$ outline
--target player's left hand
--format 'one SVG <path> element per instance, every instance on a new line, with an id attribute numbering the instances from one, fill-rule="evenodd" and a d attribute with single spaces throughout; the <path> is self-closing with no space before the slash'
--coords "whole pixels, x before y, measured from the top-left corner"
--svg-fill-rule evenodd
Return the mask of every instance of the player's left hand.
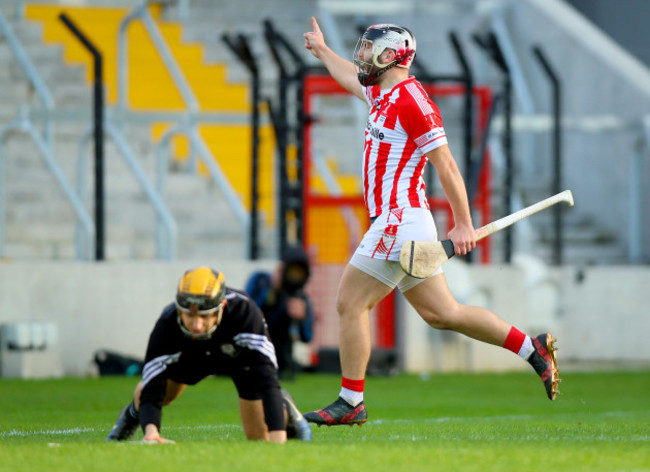
<path id="1" fill-rule="evenodd" d="M 174 442 L 173 440 L 169 440 L 161 436 L 157 427 L 152 424 L 148 424 L 145 428 L 145 434 L 142 442 L 146 444 L 150 444 L 165 443 L 173 444 Z"/>
<path id="2" fill-rule="evenodd" d="M 456 255 L 464 255 L 468 253 L 476 247 L 475 231 L 472 225 L 456 225 L 448 234 L 448 238 L 451 239 L 454 245 Z"/>
<path id="3" fill-rule="evenodd" d="M 153 440 L 144 439 L 141 441 L 145 444 L 175 444 L 175 441 L 168 439 L 160 437 L 160 438 Z"/>

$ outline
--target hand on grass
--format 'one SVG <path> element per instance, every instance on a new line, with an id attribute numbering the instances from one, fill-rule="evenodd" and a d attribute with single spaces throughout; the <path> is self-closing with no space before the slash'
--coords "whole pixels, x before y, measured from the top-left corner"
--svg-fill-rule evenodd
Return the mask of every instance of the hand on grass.
<path id="1" fill-rule="evenodd" d="M 174 442 L 173 440 L 169 440 L 161 436 L 157 427 L 152 424 L 148 424 L 145 428 L 145 434 L 142 442 L 146 444 L 151 444 L 164 443 L 173 444 Z"/>

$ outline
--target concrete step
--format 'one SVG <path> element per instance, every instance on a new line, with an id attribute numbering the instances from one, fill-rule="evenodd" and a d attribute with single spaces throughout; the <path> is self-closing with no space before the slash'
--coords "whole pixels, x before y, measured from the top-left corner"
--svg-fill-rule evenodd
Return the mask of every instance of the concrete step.
<path id="1" fill-rule="evenodd" d="M 27 182 L 35 182 L 44 183 L 55 182 L 54 176 L 50 171 L 40 153 L 35 147 L 29 147 L 25 146 L 21 152 L 16 152 L 10 147 L 3 151 L 3 156 L 8 156 L 6 165 L 7 179 L 6 184 L 9 191 Z M 139 186 L 132 173 L 125 163 L 121 155 L 113 150 L 105 153 L 104 173 L 105 183 L 108 189 L 118 191 L 122 189 Z M 77 154 L 68 154 L 55 151 L 54 158 L 59 168 L 70 185 L 76 186 L 77 167 Z M 90 187 L 94 181 L 94 158 L 90 149 L 85 164 L 86 169 L 84 174 L 86 186 Z M 139 159 L 138 162 L 148 179 L 153 182 L 155 178 L 153 164 L 146 159 Z M 34 191 L 38 191 L 39 187 L 30 185 Z"/>
<path id="2" fill-rule="evenodd" d="M 592 226 L 582 226 L 568 225 L 563 228 L 563 239 L 568 244 L 607 244 L 616 243 L 619 238 L 616 233 L 608 229 Z M 538 235 L 540 243 L 548 244 L 554 242 L 555 231 L 551 224 L 539 228 Z"/>
<path id="3" fill-rule="evenodd" d="M 85 68 L 80 65 L 67 65 L 60 64 L 48 63 L 40 65 L 37 69 L 39 75 L 50 91 L 55 88 L 58 83 L 74 82 L 80 84 L 85 84 Z M 13 60 L 0 70 L 0 81 L 6 81 L 9 83 L 28 83 L 28 78 L 20 64 Z"/>
<path id="4" fill-rule="evenodd" d="M 188 259 L 203 260 L 209 258 L 231 257 L 243 259 L 247 256 L 246 238 L 243 234 L 227 237 L 217 233 L 199 237 L 188 235 L 181 231 L 179 235 L 177 253 L 177 259 Z M 9 259 L 74 259 L 76 255 L 76 247 L 74 241 L 74 228 L 62 228 L 59 232 L 59 238 L 43 240 L 37 236 L 32 239 L 25 237 L 19 240 L 7 239 L 5 243 L 5 257 Z M 112 226 L 107 228 L 105 235 L 105 255 L 107 260 L 132 259 L 154 259 L 156 254 L 155 235 L 153 231 L 135 236 L 129 234 L 128 228 L 117 228 Z M 42 227 L 42 231 L 49 230 L 49 227 Z"/>
<path id="5" fill-rule="evenodd" d="M 93 103 L 92 86 L 83 80 L 77 80 L 79 81 L 63 82 L 58 82 L 53 86 L 51 88 L 51 93 L 53 94 L 55 103 L 59 107 L 69 108 L 82 107 L 84 106 L 91 109 Z"/>
<path id="6" fill-rule="evenodd" d="M 189 4 L 187 20 L 192 22 L 211 18 L 215 21 L 224 21 L 233 22 L 237 21 L 244 22 L 266 17 L 301 20 L 308 23 L 310 14 L 316 11 L 318 3 L 314 0 L 305 0 L 298 2 L 291 0 L 278 0 L 271 2 L 264 0 L 247 0 L 244 15 L 241 4 L 225 0 L 192 0 Z M 178 18 L 178 7 L 173 4 L 164 11 L 164 18 L 174 20 Z"/>
<path id="7" fill-rule="evenodd" d="M 3 149 L 8 171 L 5 185 L 7 208 L 5 251 L 10 258 L 73 258 L 76 217 L 34 146 L 26 136 L 11 136 Z M 196 258 L 230 256 L 245 257 L 247 236 L 219 191 L 208 178 L 184 173 L 172 173 L 167 176 L 165 202 L 178 224 L 178 256 Z M 54 127 L 54 154 L 69 183 L 74 186 L 79 141 L 91 122 L 92 95 L 82 66 L 69 67 L 63 64 L 61 47 L 41 44 L 41 24 L 16 22 L 15 28 L 28 55 L 53 94 L 57 108 L 71 113 L 70 118 L 57 120 Z M 105 152 L 106 255 L 108 259 L 153 258 L 155 253 L 156 215 L 150 203 L 113 143 L 107 138 Z M 241 18 L 241 6 L 224 2 L 224 27 L 215 28 L 214 21 L 215 4 L 210 2 L 190 2 L 192 11 L 196 5 L 202 13 L 195 14 L 196 27 L 185 27 L 185 31 L 202 30 L 196 37 L 204 37 L 208 42 L 206 58 L 211 54 L 232 65 L 229 80 L 249 81 L 249 75 L 220 40 L 220 32 Z M 0 99 L 0 116 L 11 118 L 22 104 L 29 103 L 38 106 L 38 102 L 10 51 L 0 45 L 0 76 Z M 256 0 L 255 17 L 237 24 L 257 35 L 255 46 L 264 57 L 266 71 L 263 82 L 269 91 L 275 93 L 275 76 L 277 72 L 261 34 L 261 18 L 276 11 L 277 6 Z M 155 178 L 155 160 L 149 125 L 127 125 L 124 130 L 126 139 L 150 181 Z M 87 149 L 86 180 L 89 195 L 83 205 L 92 210 L 93 172 L 91 144 Z M 301 43 L 302 27 L 289 25 L 285 28 L 295 32 Z M 273 238 L 272 232 L 263 236 L 267 242 Z M 209 21 L 202 20 L 206 12 L 211 12 Z M 297 14 L 305 24 L 308 16 Z"/>
<path id="8" fill-rule="evenodd" d="M 86 84 L 86 70 L 85 66 L 78 64 L 64 64 L 44 64 L 39 67 L 39 74 L 46 84 L 52 84 L 51 86 L 53 90 L 57 90 L 57 84 L 70 83 L 74 83 L 80 86 L 84 85 L 89 88 Z"/>
<path id="9" fill-rule="evenodd" d="M 562 203 L 560 206 L 547 209 L 528 218 L 523 222 L 517 223 L 513 229 L 515 235 L 513 251 L 528 251 L 550 263 L 553 259 L 554 231 L 554 208 L 562 208 L 563 236 L 563 259 L 565 264 L 584 265 L 622 263 L 628 263 L 625 243 L 616 232 L 603 226 L 590 217 L 579 211 L 579 207 L 571 208 Z M 549 183 L 539 183 L 518 191 L 524 195 L 524 205 L 530 205 L 552 194 Z M 505 230 L 491 235 L 494 261 L 503 261 L 503 245 Z M 498 189 L 494 189 L 493 208 L 494 220 L 504 215 L 500 208 L 503 199 Z M 523 241 L 517 246 L 517 237 L 529 238 Z M 522 227 L 527 226 L 526 233 Z"/>
<path id="10" fill-rule="evenodd" d="M 15 139 L 22 141 L 11 142 L 3 149 L 7 177 L 5 183 L 7 195 L 20 200 L 36 199 L 48 187 L 58 188 L 53 175 L 32 143 L 22 136 Z M 108 196 L 114 196 L 118 199 L 120 195 L 130 198 L 144 194 L 144 190 L 127 165 L 121 154 L 110 145 L 105 154 L 104 177 L 105 190 Z M 196 198 L 198 196 L 215 192 L 214 186 L 211 180 L 204 176 L 180 171 L 168 173 L 165 179 L 165 197 L 169 199 L 180 197 Z M 65 146 L 56 146 L 55 155 L 56 162 L 70 185 L 76 188 L 77 172 L 77 145 L 69 144 Z M 155 159 L 150 155 L 137 154 L 136 159 L 150 184 L 155 188 L 156 182 Z M 94 164 L 92 149 L 88 149 L 85 176 L 87 192 L 91 193 L 94 186 Z"/>
<path id="11" fill-rule="evenodd" d="M 70 260 L 75 258 L 75 246 L 67 243 L 63 244 L 55 243 L 35 244 L 18 241 L 5 241 L 4 258 L 11 260 L 58 260 L 56 259 Z"/>
<path id="12" fill-rule="evenodd" d="M 19 104 L 28 101 L 32 95 L 31 89 L 28 83 L 22 80 L 16 81 L 6 81 L 2 83 L 2 87 L 0 87 L 0 101 L 12 104 Z"/>
<path id="13" fill-rule="evenodd" d="M 580 244 L 565 244 L 563 248 L 563 264 L 568 265 L 584 266 L 591 265 L 608 265 L 627 264 L 628 260 L 625 249 L 617 245 L 610 244 L 582 243 Z M 534 255 L 546 261 L 552 261 L 553 257 L 553 248 L 549 245 L 538 245 L 535 249 Z"/>
<path id="14" fill-rule="evenodd" d="M 75 215 L 73 210 L 70 205 L 62 199 L 39 200 L 32 205 L 24 204 L 18 204 L 14 196 L 10 204 L 6 205 L 6 221 L 7 227 L 14 226 L 24 226 L 29 225 L 36 221 L 47 222 L 50 224 L 59 223 L 64 225 L 75 221 Z"/>
<path id="15" fill-rule="evenodd" d="M 39 221 L 33 221 L 26 225 L 8 225 L 5 232 L 7 241 L 16 241 L 38 243 L 58 244 L 67 242 L 74 238 L 74 226 L 62 224 L 55 225 Z"/>
<path id="16" fill-rule="evenodd" d="M 7 17 L 12 27 L 14 34 L 20 41 L 23 45 L 42 43 L 43 31 L 43 23 L 24 20 L 18 20 L 11 17 Z"/>
<path id="17" fill-rule="evenodd" d="M 205 61 L 209 63 L 225 63 L 229 65 L 228 81 L 248 81 L 249 75 L 246 69 L 222 40 L 222 34 L 236 35 L 241 34 L 247 35 L 253 53 L 259 62 L 262 70 L 262 82 L 274 83 L 277 69 L 264 36 L 263 20 L 270 18 L 275 26 L 298 51 L 302 51 L 303 41 L 302 35 L 310 25 L 309 19 L 315 7 L 315 2 L 310 0 L 299 4 L 288 1 L 284 9 L 281 2 L 254 1 L 251 5 L 247 3 L 247 14 L 242 16 L 240 5 L 222 1 L 190 3 L 188 19 L 184 23 L 189 26 L 183 29 L 183 41 L 198 42 L 203 45 Z M 169 19 L 175 19 L 175 10 L 170 10 Z M 216 10 L 219 14 L 215 15 Z"/>
<path id="18" fill-rule="evenodd" d="M 603 244 L 584 242 L 569 242 L 565 241 L 562 252 L 563 263 L 566 265 L 575 265 L 579 266 L 592 265 L 617 264 L 628 264 L 626 250 L 618 244 Z M 529 253 L 534 256 L 539 258 L 549 265 L 553 264 L 554 258 L 554 250 L 552 244 L 541 243 L 537 242 L 521 247 L 514 240 L 513 253 Z M 503 264 L 505 260 L 504 251 L 504 240 L 505 232 L 501 231 L 490 236 L 491 240 L 491 260 L 493 264 Z"/>
<path id="19" fill-rule="evenodd" d="M 23 51 L 38 70 L 43 65 L 63 65 L 63 47 L 56 45 L 45 45 L 38 39 L 27 42 L 21 42 Z M 13 51 L 8 46 L 0 47 L 0 64 L 8 64 L 16 61 Z"/>
<path id="20" fill-rule="evenodd" d="M 55 222 L 74 221 L 75 217 L 58 184 L 46 168 L 42 167 L 28 172 L 19 172 L 20 177 L 11 172 L 5 186 L 8 221 L 18 224 L 34 221 L 46 221 Z M 231 228 L 240 227 L 222 195 L 209 180 L 202 176 L 182 173 L 168 174 L 164 199 L 166 205 L 179 224 L 187 224 L 194 229 L 202 227 L 191 224 L 195 221 L 216 222 L 222 219 L 234 221 L 233 225 L 227 225 L 223 231 L 229 233 Z M 119 222 L 130 221 L 137 227 L 150 227 L 153 223 L 154 210 L 146 194 L 134 177 L 128 172 L 119 173 L 115 172 L 108 175 L 105 184 L 105 201 L 107 217 Z M 92 202 L 94 183 L 91 175 L 87 175 L 87 195 L 85 204 L 90 207 Z M 144 214 L 143 218 L 132 216 L 136 212 Z M 68 177 L 69 184 L 74 186 L 74 179 Z"/>

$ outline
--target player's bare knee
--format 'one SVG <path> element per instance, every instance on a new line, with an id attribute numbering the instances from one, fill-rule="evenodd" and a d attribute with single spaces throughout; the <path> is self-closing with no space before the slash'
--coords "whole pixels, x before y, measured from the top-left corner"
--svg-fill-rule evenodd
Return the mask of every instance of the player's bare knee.
<path id="1" fill-rule="evenodd" d="M 423 318 L 427 323 L 430 326 L 435 329 L 442 330 L 450 329 L 445 319 L 443 318 L 438 317 L 434 316 L 430 316 L 426 318 Z"/>
<path id="2" fill-rule="evenodd" d="M 172 404 L 180 395 L 182 393 L 182 389 L 177 391 L 169 392 L 168 391 L 163 400 L 163 406 L 168 406 Z"/>
<path id="3" fill-rule="evenodd" d="M 258 441 L 267 440 L 264 433 L 260 432 L 255 432 L 253 433 L 248 433 L 246 434 L 247 440 L 254 441 Z"/>
<path id="4" fill-rule="evenodd" d="M 362 311 L 356 309 L 353 304 L 341 297 L 338 297 L 336 301 L 336 309 L 339 317 L 344 318 L 352 317 L 360 313 Z"/>
<path id="5" fill-rule="evenodd" d="M 451 317 L 444 313 L 431 310 L 424 310 L 419 313 L 423 320 L 434 329 L 445 330 L 453 329 L 452 317 Z"/>
<path id="6" fill-rule="evenodd" d="M 142 391 L 143 386 L 143 382 L 141 381 L 140 381 L 134 390 L 133 397 L 134 403 L 136 410 L 139 410 L 140 404 L 140 399 Z"/>
<path id="7" fill-rule="evenodd" d="M 172 404 L 181 394 L 184 389 L 180 388 L 181 389 L 170 389 L 167 391 L 163 400 L 163 406 L 168 406 Z"/>
<path id="8" fill-rule="evenodd" d="M 359 317 L 368 312 L 377 304 L 377 302 L 371 301 L 367 301 L 351 300 L 345 297 L 337 297 L 336 304 L 336 309 L 340 318 L 346 318 Z"/>
<path id="9" fill-rule="evenodd" d="M 264 425 L 248 425 L 244 429 L 245 437 L 246 435 L 247 440 L 268 440 L 268 428 Z"/>

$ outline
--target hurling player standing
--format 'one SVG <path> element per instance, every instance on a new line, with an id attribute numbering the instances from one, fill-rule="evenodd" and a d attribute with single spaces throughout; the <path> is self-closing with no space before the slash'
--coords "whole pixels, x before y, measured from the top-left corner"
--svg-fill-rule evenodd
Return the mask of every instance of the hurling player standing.
<path id="1" fill-rule="evenodd" d="M 371 350 L 369 311 L 396 287 L 432 328 L 452 330 L 481 341 L 509 349 L 528 361 L 542 378 L 549 399 L 555 399 L 559 380 L 555 356 L 554 340 L 549 333 L 531 338 L 486 309 L 458 304 L 450 292 L 442 270 L 423 280 L 408 276 L 399 266 L 399 252 L 405 240 L 437 241 L 437 233 L 425 194 L 423 171 L 427 160 L 433 164 L 454 216 L 454 225 L 447 235 L 453 242 L 457 255 L 465 255 L 475 247 L 474 230 L 465 185 L 448 145 L 439 110 L 409 70 L 415 56 L 416 42 L 411 32 L 404 27 L 388 24 L 370 26 L 361 37 L 353 55 L 353 62 L 341 58 L 328 47 L 316 20 L 312 18 L 313 31 L 304 35 L 306 49 L 319 59 L 338 83 L 369 106 L 364 149 L 362 154 L 364 199 L 372 223 L 345 269 L 339 286 L 336 305 L 340 320 L 340 347 L 342 382 L 339 398 L 327 407 L 304 415 L 307 420 L 321 425 L 360 424 L 368 419 L 363 401 L 365 373 Z"/>
<path id="2" fill-rule="evenodd" d="M 120 441 L 130 439 L 140 425 L 144 433 L 143 441 L 154 443 L 170 442 L 161 435 L 162 407 L 171 404 L 188 385 L 193 385 L 209 375 L 226 375 L 231 377 L 238 392 L 240 413 L 245 436 L 249 439 L 284 443 L 288 437 L 311 441 L 311 429 L 295 405 L 289 393 L 281 389 L 278 379 L 276 356 L 261 312 L 247 294 L 226 287 L 223 274 L 208 267 L 199 267 L 185 272 L 180 281 L 174 302 L 165 307 L 150 336 L 141 380 L 136 387 L 132 402 L 124 407 L 106 441 Z"/>

